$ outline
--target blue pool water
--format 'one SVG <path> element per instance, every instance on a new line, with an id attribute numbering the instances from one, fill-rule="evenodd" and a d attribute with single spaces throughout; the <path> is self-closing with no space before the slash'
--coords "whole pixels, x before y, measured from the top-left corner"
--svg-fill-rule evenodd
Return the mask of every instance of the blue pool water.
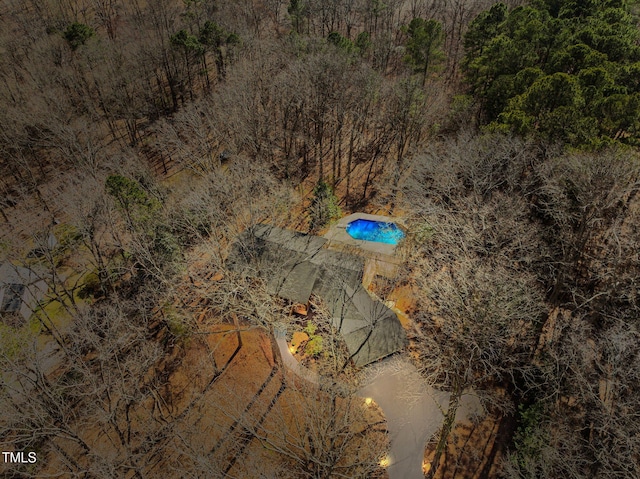
<path id="1" fill-rule="evenodd" d="M 348 234 L 355 239 L 377 242 L 396 245 L 404 238 L 405 234 L 395 223 L 374 221 L 362 219 L 358 219 L 349 223 L 346 228 Z"/>

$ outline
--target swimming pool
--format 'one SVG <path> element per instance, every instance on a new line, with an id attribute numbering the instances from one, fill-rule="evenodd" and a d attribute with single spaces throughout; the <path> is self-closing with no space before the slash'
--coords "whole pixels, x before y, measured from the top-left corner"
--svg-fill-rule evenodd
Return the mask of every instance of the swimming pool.
<path id="1" fill-rule="evenodd" d="M 395 223 L 389 222 L 384 222 L 362 219 L 357 219 L 347 224 L 346 229 L 347 233 L 354 239 L 370 241 L 396 245 L 404 238 L 405 234 Z"/>

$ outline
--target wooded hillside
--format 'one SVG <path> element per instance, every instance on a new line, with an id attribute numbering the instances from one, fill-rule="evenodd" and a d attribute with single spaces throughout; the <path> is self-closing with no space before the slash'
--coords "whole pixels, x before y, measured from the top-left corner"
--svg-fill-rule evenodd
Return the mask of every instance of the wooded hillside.
<path id="1" fill-rule="evenodd" d="M 388 302 L 406 293 L 409 345 L 405 352 L 427 383 L 452 395 L 440 433 L 426 446 L 424 471 L 428 478 L 640 478 L 640 307 L 639 206 L 640 38 L 637 1 L 351 0 L 130 0 L 3 1 L 0 10 L 0 260 L 31 268 L 48 286 L 48 295 L 26 322 L 3 314 L 0 325 L 0 450 L 38 452 L 38 463 L 0 467 L 5 477 L 389 477 L 383 466 L 389 438 L 379 409 L 363 409 L 355 393 L 360 376 L 328 322 L 321 300 L 308 306 L 319 327 L 312 362 L 335 383 L 322 391 L 286 378 L 273 341 L 274 325 L 302 326 L 290 303 L 269 294 L 263 281 L 229 271 L 224 265 L 232 243 L 246 229 L 261 222 L 318 235 L 343 214 L 361 211 L 404 218 L 406 238 L 398 249 L 402 264 L 395 280 L 374 278 L 373 292 Z M 480 397 L 484 413 L 464 427 L 455 425 L 456 410 L 469 389 Z"/>

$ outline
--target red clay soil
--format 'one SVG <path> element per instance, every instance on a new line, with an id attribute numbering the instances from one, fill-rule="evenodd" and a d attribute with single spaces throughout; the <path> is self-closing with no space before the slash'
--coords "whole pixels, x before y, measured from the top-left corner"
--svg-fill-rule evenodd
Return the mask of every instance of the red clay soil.
<path id="1" fill-rule="evenodd" d="M 436 479 L 485 479 L 497 477 L 500 469 L 500 460 L 504 444 L 499 438 L 504 436 L 504 428 L 510 426 L 510 418 L 498 419 L 488 414 L 480 421 L 476 423 L 469 421 L 459 422 L 453 431 L 449 439 L 446 451 L 441 461 L 439 469 L 435 476 Z M 433 439 L 425 451 L 424 470 L 426 472 L 434 455 L 437 439 Z"/>

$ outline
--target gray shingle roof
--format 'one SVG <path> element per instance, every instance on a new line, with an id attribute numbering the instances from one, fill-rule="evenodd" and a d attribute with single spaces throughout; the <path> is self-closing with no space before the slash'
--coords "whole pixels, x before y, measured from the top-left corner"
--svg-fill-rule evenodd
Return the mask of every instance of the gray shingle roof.
<path id="1" fill-rule="evenodd" d="M 354 362 L 358 366 L 363 366 L 403 349 L 407 342 L 406 335 L 394 312 L 370 295 L 362 285 L 362 277 L 364 269 L 364 258 L 355 255 L 323 249 L 326 239 L 266 225 L 257 225 L 238 236 L 227 259 L 227 268 L 251 276 L 263 277 L 271 293 L 295 302 L 306 303 L 312 293 L 321 297 L 327 306 L 334 326 L 342 335 Z"/>
<path id="2" fill-rule="evenodd" d="M 0 286 L 0 295 L 2 296 L 2 300 L 0 303 L 0 313 L 6 312 L 11 313 L 18 312 L 22 305 L 22 299 L 26 288 L 24 284 L 8 283 Z"/>
<path id="3" fill-rule="evenodd" d="M 24 319 L 28 318 L 38 303 L 45 295 L 48 289 L 45 281 L 40 278 L 33 270 L 5 262 L 0 267 L 0 313 L 20 313 Z"/>
<path id="4" fill-rule="evenodd" d="M 309 300 L 318 272 L 318 265 L 309 261 L 320 249 L 326 241 L 325 239 L 267 225 L 257 225 L 239 235 L 232 247 L 226 263 L 228 269 L 250 276 L 257 276 L 265 279 L 268 288 L 271 293 L 296 302 L 305 303 Z"/>
<path id="5" fill-rule="evenodd" d="M 39 279 L 35 272 L 30 269 L 12 264 L 7 261 L 0 266 L 0 285 L 5 284 L 22 284 L 27 285 L 33 283 Z"/>

